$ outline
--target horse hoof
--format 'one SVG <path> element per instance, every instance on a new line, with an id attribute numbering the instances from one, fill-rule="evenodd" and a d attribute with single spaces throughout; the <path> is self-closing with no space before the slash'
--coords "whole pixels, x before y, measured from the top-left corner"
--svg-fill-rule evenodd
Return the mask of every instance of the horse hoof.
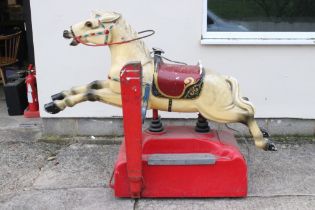
<path id="1" fill-rule="evenodd" d="M 272 141 L 268 140 L 268 142 L 265 148 L 266 151 L 277 151 L 278 150 L 275 145 Z"/>
<path id="2" fill-rule="evenodd" d="M 54 102 L 50 102 L 50 103 L 44 105 L 45 111 L 51 114 L 55 114 L 61 111 L 61 109 L 57 107 L 57 106 Z"/>
<path id="3" fill-rule="evenodd" d="M 58 93 L 53 95 L 52 94 L 51 98 L 53 101 L 58 100 L 63 100 L 65 97 L 66 96 L 62 93 Z"/>
<path id="4" fill-rule="evenodd" d="M 243 100 L 248 101 L 249 101 L 249 98 L 247 97 L 242 97 Z"/>

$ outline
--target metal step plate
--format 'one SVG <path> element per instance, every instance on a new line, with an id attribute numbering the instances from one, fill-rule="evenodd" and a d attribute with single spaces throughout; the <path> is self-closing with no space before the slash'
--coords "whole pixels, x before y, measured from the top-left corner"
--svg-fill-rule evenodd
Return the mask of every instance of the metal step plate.
<path id="1" fill-rule="evenodd" d="M 213 154 L 207 153 L 187 153 L 183 154 L 152 154 L 148 156 L 148 165 L 208 165 L 215 164 L 216 160 L 216 158 Z"/>

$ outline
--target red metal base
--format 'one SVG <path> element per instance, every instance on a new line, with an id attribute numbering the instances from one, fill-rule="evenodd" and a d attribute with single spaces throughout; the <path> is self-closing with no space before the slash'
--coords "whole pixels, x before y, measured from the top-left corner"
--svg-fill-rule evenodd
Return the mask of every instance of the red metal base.
<path id="1" fill-rule="evenodd" d="M 39 111 L 30 111 L 28 107 L 27 107 L 24 112 L 24 117 L 27 118 L 39 118 L 40 116 L 40 115 Z"/>
<path id="2" fill-rule="evenodd" d="M 244 159 L 238 148 L 235 138 L 230 132 L 213 130 L 209 133 L 198 133 L 194 131 L 194 127 L 180 126 L 170 126 L 165 128 L 166 132 L 162 134 L 143 132 L 142 156 L 143 188 L 141 193 L 141 197 L 245 197 L 247 194 L 247 167 Z M 130 193 L 127 172 L 127 164 L 126 160 L 125 143 L 120 146 L 120 150 L 114 171 L 114 182 L 113 186 L 116 197 L 132 197 Z M 172 154 L 187 154 L 192 157 L 202 154 L 212 154 L 215 159 L 215 163 L 199 164 L 195 162 L 194 158 L 186 160 L 180 160 L 188 163 L 183 164 L 171 164 L 160 162 L 152 164 L 149 160 L 154 160 L 153 154 L 162 154 L 162 157 L 173 157 Z"/>

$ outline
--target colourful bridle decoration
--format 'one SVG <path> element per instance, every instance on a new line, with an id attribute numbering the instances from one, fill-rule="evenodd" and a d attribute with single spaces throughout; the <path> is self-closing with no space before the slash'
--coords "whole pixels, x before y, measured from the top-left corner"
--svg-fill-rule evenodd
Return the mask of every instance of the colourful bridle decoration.
<path id="1" fill-rule="evenodd" d="M 95 47 L 100 46 L 107 46 L 123 44 L 127 43 L 141 39 L 148 37 L 156 33 L 155 32 L 154 30 L 147 30 L 139 32 L 137 33 L 140 34 L 150 32 L 150 34 L 125 41 L 115 42 L 108 43 L 109 35 L 113 28 L 116 22 L 117 21 L 111 22 L 110 22 L 111 24 L 106 28 L 105 24 L 98 20 L 99 24 L 104 28 L 104 31 L 89 33 L 82 35 L 78 36 L 74 36 L 74 38 L 77 42 L 87 46 L 91 46 Z M 101 35 L 105 35 L 105 37 L 104 44 L 90 44 L 82 41 L 82 38 L 84 38 L 96 36 L 100 36 Z M 74 35 L 75 35 L 73 32 L 71 33 Z"/>
<path id="2" fill-rule="evenodd" d="M 109 35 L 109 34 L 113 28 L 114 27 L 114 23 L 111 23 L 109 27 L 106 28 L 105 24 L 98 20 L 100 26 L 101 26 L 105 29 L 102 31 L 89 33 L 82 35 L 78 36 L 74 36 L 74 39 L 79 43 L 89 46 L 107 46 L 115 44 L 113 43 L 108 43 Z M 104 44 L 89 44 L 87 43 L 82 41 L 82 38 L 84 38 L 96 36 L 100 36 L 101 35 L 105 35 L 105 37 Z M 74 34 L 73 31 L 72 33 Z"/>

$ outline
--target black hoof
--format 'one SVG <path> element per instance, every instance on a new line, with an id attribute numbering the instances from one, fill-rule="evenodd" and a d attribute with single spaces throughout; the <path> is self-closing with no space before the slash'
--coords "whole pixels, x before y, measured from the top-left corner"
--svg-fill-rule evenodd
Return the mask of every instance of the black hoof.
<path id="1" fill-rule="evenodd" d="M 53 101 L 58 100 L 63 100 L 65 97 L 66 96 L 62 93 L 58 93 L 53 95 L 52 94 L 51 98 Z"/>
<path id="2" fill-rule="evenodd" d="M 277 151 L 278 150 L 275 145 L 272 141 L 268 140 L 268 142 L 265 148 L 266 151 Z"/>
<path id="3" fill-rule="evenodd" d="M 57 107 L 57 106 L 54 102 L 50 102 L 50 103 L 44 105 L 45 111 L 51 114 L 55 114 L 61 111 L 61 109 Z"/>

